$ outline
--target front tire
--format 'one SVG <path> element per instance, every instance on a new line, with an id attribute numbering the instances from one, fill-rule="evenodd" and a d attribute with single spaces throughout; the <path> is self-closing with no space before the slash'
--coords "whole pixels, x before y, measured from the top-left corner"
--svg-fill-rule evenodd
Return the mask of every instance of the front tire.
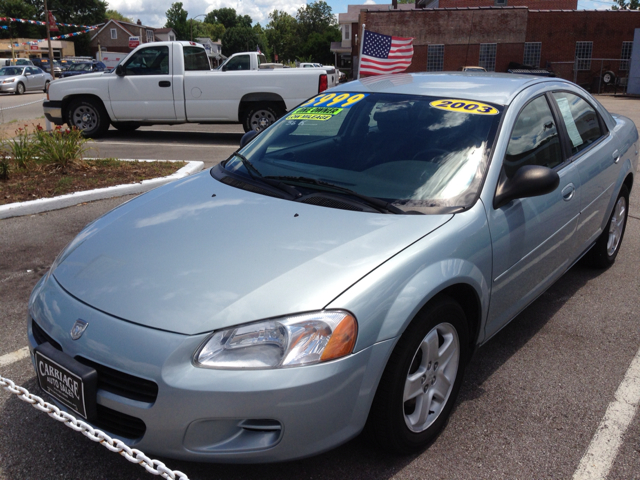
<path id="1" fill-rule="evenodd" d="M 626 227 L 628 213 L 629 197 L 629 191 L 624 184 L 621 188 L 612 213 L 605 229 L 597 240 L 590 253 L 592 265 L 597 268 L 606 268 L 613 265 L 619 252 Z"/>
<path id="2" fill-rule="evenodd" d="M 110 123 L 109 117 L 104 107 L 98 100 L 90 99 L 79 99 L 72 101 L 67 110 L 67 123 L 70 127 L 74 126 L 82 131 L 84 137 L 93 138 L 97 138 L 101 136 L 108 130 Z"/>
<path id="3" fill-rule="evenodd" d="M 272 124 L 280 117 L 280 113 L 272 105 L 262 103 L 264 104 L 257 104 L 246 110 L 243 121 L 243 125 L 245 132 L 253 130 L 260 132 Z"/>
<path id="4" fill-rule="evenodd" d="M 17 95 L 21 95 L 25 93 L 25 88 L 24 84 L 20 83 L 17 84 L 15 94 Z"/>
<path id="5" fill-rule="evenodd" d="M 466 316 L 459 304 L 447 296 L 440 296 L 428 303 L 416 316 L 396 345 L 383 374 L 368 419 L 366 429 L 383 449 L 405 454 L 421 450 L 432 442 L 445 425 L 454 405 L 462 380 L 469 353 L 469 337 Z"/>

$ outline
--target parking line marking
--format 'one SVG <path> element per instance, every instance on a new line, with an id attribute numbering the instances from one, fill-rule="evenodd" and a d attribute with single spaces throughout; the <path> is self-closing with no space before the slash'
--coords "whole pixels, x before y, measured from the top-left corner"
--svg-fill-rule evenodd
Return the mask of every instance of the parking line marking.
<path id="1" fill-rule="evenodd" d="M 601 480 L 606 478 L 614 462 L 626 431 L 632 421 L 640 402 L 640 350 L 638 350 L 632 362 L 614 396 L 615 400 L 610 403 L 604 416 L 595 434 L 574 475 L 572 480 Z"/>
<path id="2" fill-rule="evenodd" d="M 30 356 L 29 347 L 24 347 L 16 351 L 0 356 L 0 367 L 6 366 L 21 360 Z"/>
<path id="3" fill-rule="evenodd" d="M 230 145 L 213 145 L 191 144 L 164 144 L 163 142 L 162 147 L 171 147 L 182 148 L 186 147 L 199 148 L 205 148 L 209 149 L 214 148 L 219 148 L 238 149 L 240 146 Z M 104 141 L 97 142 L 90 142 L 91 145 L 107 145 L 105 144 L 114 145 L 123 145 L 130 146 L 135 145 L 139 146 L 152 145 L 158 145 L 158 143 L 144 142 L 126 142 Z"/>

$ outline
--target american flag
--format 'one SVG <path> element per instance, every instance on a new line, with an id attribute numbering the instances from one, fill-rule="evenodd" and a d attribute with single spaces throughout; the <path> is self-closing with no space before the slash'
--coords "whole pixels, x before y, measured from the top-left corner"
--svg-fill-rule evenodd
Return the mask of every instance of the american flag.
<path id="1" fill-rule="evenodd" d="M 360 63 L 360 74 L 377 75 L 392 73 L 397 73 L 405 71 L 411 63 L 413 52 L 413 38 L 405 38 L 385 35 L 366 30 L 364 32 L 362 56 Z"/>

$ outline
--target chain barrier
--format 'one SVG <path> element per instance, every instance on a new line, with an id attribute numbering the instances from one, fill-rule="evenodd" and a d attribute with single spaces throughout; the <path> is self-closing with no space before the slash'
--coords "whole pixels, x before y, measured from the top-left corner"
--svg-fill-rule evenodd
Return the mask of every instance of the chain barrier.
<path id="1" fill-rule="evenodd" d="M 0 111 L 8 110 L 22 107 L 38 103 L 41 103 L 45 100 L 43 99 L 40 100 L 24 104 L 13 106 L 8 107 L 0 108 Z"/>
<path id="2" fill-rule="evenodd" d="M 32 394 L 26 389 L 5 378 L 0 375 L 0 386 L 11 393 L 17 395 L 19 399 L 28 403 L 38 410 L 46 413 L 54 419 L 63 423 L 74 431 L 79 432 L 91 440 L 99 443 L 112 452 L 117 452 L 130 462 L 139 464 L 148 472 L 166 479 L 178 480 L 189 480 L 186 474 L 176 470 L 169 470 L 163 462 L 149 458 L 142 451 L 128 446 L 118 439 L 113 439 L 105 433 L 92 427 L 86 423 L 61 410 L 57 407 L 44 401 L 41 397 Z"/>

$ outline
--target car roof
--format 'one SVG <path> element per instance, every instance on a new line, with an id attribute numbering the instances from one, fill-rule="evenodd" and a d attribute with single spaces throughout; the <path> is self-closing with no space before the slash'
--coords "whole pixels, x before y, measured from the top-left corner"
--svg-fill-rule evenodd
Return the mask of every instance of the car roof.
<path id="1" fill-rule="evenodd" d="M 482 101 L 503 105 L 508 105 L 519 92 L 531 85 L 543 82 L 568 82 L 558 78 L 554 78 L 491 72 L 425 72 L 421 73 L 384 75 L 368 77 L 332 88 L 331 92 L 343 91 L 348 92 L 368 92 L 434 96 L 442 98 L 457 98 L 469 100 Z"/>

